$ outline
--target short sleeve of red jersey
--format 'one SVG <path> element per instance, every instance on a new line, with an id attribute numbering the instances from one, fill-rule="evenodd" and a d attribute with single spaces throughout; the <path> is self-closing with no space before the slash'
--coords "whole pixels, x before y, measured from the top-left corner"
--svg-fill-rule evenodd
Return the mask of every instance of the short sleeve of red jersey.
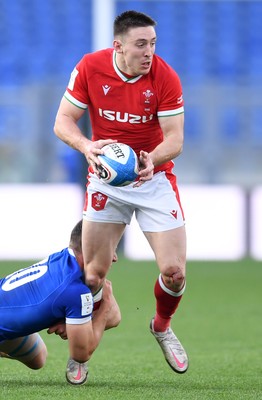
<path id="1" fill-rule="evenodd" d="M 87 69 L 86 67 L 87 63 L 88 55 L 85 55 L 76 66 L 72 72 L 70 78 L 66 91 L 64 95 L 65 98 L 76 106 L 82 109 L 86 109 L 89 102 L 88 90 L 87 77 Z"/>
<path id="2" fill-rule="evenodd" d="M 157 80 L 158 102 L 159 100 L 157 113 L 158 117 L 162 117 L 176 115 L 184 112 L 184 103 L 183 99 L 182 86 L 178 74 L 167 64 L 160 59 L 160 63 L 157 67 L 157 74 L 158 78 Z"/>

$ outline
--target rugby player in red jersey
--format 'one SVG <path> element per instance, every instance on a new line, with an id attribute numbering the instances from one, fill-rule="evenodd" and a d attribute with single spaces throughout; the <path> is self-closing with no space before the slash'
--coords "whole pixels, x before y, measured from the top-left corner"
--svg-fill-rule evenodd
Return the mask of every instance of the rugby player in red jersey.
<path id="1" fill-rule="evenodd" d="M 85 55 L 73 70 L 68 86 L 59 106 L 54 129 L 56 135 L 68 145 L 84 154 L 89 165 L 88 182 L 83 217 L 83 248 L 86 282 L 94 292 L 102 285 L 110 266 L 114 251 L 133 215 L 135 215 L 140 227 L 153 250 L 160 272 L 154 288 L 156 303 L 156 313 L 150 324 L 150 330 L 158 342 L 170 367 L 180 374 L 188 369 L 188 357 L 183 347 L 171 328 L 171 319 L 177 308 L 185 289 L 186 249 L 186 235 L 184 223 L 184 217 L 175 175 L 173 159 L 180 155 L 183 145 L 184 105 L 180 80 L 176 72 L 161 58 L 155 54 L 156 39 L 155 22 L 149 15 L 134 11 L 126 11 L 115 18 L 113 47 Z M 100 163 L 97 156 L 103 153 L 102 146 L 116 141 L 126 143 L 136 151 L 140 164 L 139 178 L 136 183 L 123 187 L 114 187 L 101 182 L 97 167 Z M 92 140 L 87 139 L 78 126 L 78 122 L 88 109 L 92 130 Z"/>

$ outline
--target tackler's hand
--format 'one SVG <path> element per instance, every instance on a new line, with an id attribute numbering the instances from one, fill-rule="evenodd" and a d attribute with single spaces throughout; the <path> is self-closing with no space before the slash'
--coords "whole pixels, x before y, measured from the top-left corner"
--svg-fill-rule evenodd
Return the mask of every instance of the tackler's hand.
<path id="1" fill-rule="evenodd" d="M 52 334 L 55 333 L 55 334 L 60 336 L 63 340 L 65 340 L 67 339 L 66 324 L 63 322 L 59 322 L 49 327 L 49 329 L 47 331 L 48 334 Z"/>

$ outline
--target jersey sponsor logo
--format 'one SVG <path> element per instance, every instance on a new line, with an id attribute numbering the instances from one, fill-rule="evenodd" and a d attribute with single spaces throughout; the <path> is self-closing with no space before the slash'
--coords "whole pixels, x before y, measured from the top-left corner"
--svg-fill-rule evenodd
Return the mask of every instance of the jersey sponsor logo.
<path id="1" fill-rule="evenodd" d="M 83 316 L 91 314 L 93 310 L 93 298 L 91 293 L 81 294 L 81 304 L 82 306 L 81 311 L 81 315 Z"/>
<path id="2" fill-rule="evenodd" d="M 99 115 L 104 118 L 110 121 L 117 121 L 122 123 L 139 124 L 148 122 L 152 120 L 153 118 L 153 113 L 148 116 L 144 116 L 132 114 L 126 112 L 122 112 L 111 110 L 104 110 L 100 108 L 99 109 Z"/>
<path id="3" fill-rule="evenodd" d="M 45 264 L 36 264 L 27 268 L 14 272 L 14 273 L 7 276 L 3 285 L 2 286 L 2 290 L 6 291 L 10 291 L 21 286 L 37 279 L 44 275 L 47 271 L 49 267 Z"/>
<path id="4" fill-rule="evenodd" d="M 108 198 L 109 197 L 99 192 L 96 192 L 92 194 L 92 202 L 91 200 L 92 208 L 94 208 L 96 211 L 100 211 L 104 209 L 106 204 L 106 202 Z"/>
<path id="5" fill-rule="evenodd" d="M 105 97 L 111 88 L 110 86 L 106 85 L 102 85 L 103 90 Z"/>

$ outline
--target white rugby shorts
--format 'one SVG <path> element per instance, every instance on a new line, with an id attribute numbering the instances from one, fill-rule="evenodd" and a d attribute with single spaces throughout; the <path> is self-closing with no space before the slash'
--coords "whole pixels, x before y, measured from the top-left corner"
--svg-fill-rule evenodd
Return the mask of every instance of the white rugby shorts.
<path id="1" fill-rule="evenodd" d="M 89 174 L 88 179 L 85 203 L 83 213 L 83 218 L 90 221 L 123 224 L 129 224 L 134 213 L 138 223 L 142 231 L 155 232 L 164 231 L 180 227 L 184 225 L 184 216 L 176 183 L 176 175 L 165 171 L 156 173 L 150 181 L 147 181 L 139 187 L 133 187 L 134 183 L 128 185 L 123 187 L 115 187 L 108 184 L 104 183 L 93 174 Z"/>

